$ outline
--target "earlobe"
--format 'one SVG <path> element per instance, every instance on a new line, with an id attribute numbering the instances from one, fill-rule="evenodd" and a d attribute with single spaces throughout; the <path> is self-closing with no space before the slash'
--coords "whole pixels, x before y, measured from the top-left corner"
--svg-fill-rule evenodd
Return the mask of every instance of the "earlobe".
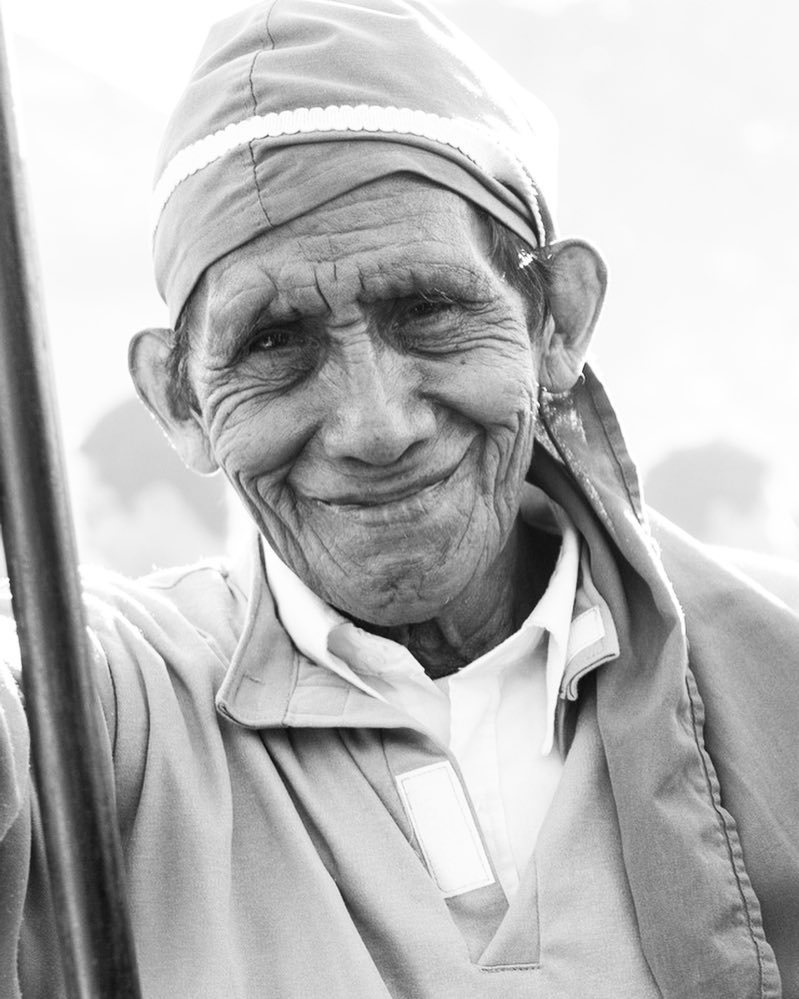
<path id="1" fill-rule="evenodd" d="M 543 388 L 552 393 L 569 391 L 579 378 L 602 306 L 607 285 L 607 271 L 603 260 L 591 245 L 581 240 L 570 239 L 553 244 L 552 251 L 549 295 L 551 318 L 545 333 L 540 379 Z"/>
<path id="2" fill-rule="evenodd" d="M 138 394 L 157 421 L 187 467 L 201 474 L 212 474 L 219 467 L 213 455 L 200 415 L 192 410 L 177 412 L 174 402 L 169 361 L 174 333 L 169 329 L 148 328 L 135 335 L 131 340 L 128 353 L 129 369 Z"/>

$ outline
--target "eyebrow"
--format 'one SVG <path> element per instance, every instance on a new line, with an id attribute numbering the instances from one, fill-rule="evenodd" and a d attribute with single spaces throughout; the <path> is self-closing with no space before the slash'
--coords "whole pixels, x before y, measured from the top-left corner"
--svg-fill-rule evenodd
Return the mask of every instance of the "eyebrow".
<path id="1" fill-rule="evenodd" d="M 429 268 L 423 273 L 418 265 L 410 264 L 389 273 L 384 272 L 375 274 L 373 278 L 362 282 L 362 292 L 358 300 L 369 304 L 382 300 L 407 297 L 412 294 L 427 296 L 432 295 L 449 298 L 478 299 L 486 297 L 491 292 L 489 279 L 476 266 L 443 264 Z"/>

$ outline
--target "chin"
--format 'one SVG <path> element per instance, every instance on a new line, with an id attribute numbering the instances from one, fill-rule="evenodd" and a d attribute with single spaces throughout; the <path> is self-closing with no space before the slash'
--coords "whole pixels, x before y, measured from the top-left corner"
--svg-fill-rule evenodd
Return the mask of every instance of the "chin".
<path id="1" fill-rule="evenodd" d="M 429 559 L 424 559 L 427 565 L 399 566 L 395 564 L 390 572 L 380 573 L 350 572 L 335 585 L 331 601 L 340 610 L 368 624 L 385 627 L 419 623 L 435 618 L 462 592 L 472 573 L 463 571 L 463 567 L 438 563 L 433 569 L 429 565 Z M 368 586 L 362 586 L 356 581 L 368 578 Z"/>

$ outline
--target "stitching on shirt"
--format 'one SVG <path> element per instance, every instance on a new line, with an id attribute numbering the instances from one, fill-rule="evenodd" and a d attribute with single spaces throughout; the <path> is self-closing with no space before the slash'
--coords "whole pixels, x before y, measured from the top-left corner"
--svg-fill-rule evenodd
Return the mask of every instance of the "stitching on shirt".
<path id="1" fill-rule="evenodd" d="M 749 934 L 755 949 L 758 966 L 761 997 L 765 995 L 765 981 L 762 952 L 756 934 L 744 887 L 741 881 L 730 836 L 730 831 L 723 812 L 719 805 L 709 770 L 707 757 L 700 739 L 700 723 L 697 715 L 702 706 L 695 703 L 695 694 L 699 693 L 695 688 L 691 673 L 687 670 L 685 680 L 690 706 L 694 740 L 700 759 L 707 789 L 713 808 L 716 813 L 727 850 L 729 860 L 735 879 Z"/>
<path id="2" fill-rule="evenodd" d="M 540 912 L 540 900 L 541 896 L 540 885 L 540 871 L 534 855 L 529 859 L 535 866 L 535 877 L 536 887 L 534 900 L 535 904 L 536 933 L 538 940 L 538 951 L 539 957 L 537 961 L 525 962 L 517 962 L 506 964 L 476 965 L 481 971 L 492 973 L 509 971 L 514 972 L 536 971 L 541 970 L 542 964 L 540 953 L 540 929 L 541 925 Z"/>
<path id="3" fill-rule="evenodd" d="M 405 836 L 414 852 L 426 868 L 426 863 L 421 846 L 414 826 L 406 809 L 396 781 L 396 776 L 393 771 L 386 746 L 385 730 L 376 729 L 379 743 L 386 769 L 390 777 L 389 785 L 392 789 L 397 810 L 397 816 L 404 819 L 405 829 L 397 821 L 397 824 Z"/>
<path id="4" fill-rule="evenodd" d="M 445 760 L 398 774 L 394 780 L 400 791 L 400 797 L 413 826 L 430 875 L 438 887 L 447 898 L 459 896 L 496 883 L 496 879 L 485 847 L 482 842 L 473 816 L 469 808 L 464 790 L 450 762 Z M 464 825 L 470 842 L 475 849 L 483 873 L 480 878 L 458 886 L 456 890 L 447 890 L 440 884 L 433 860 L 429 854 L 423 838 L 419 834 L 418 813 L 411 798 L 408 794 L 405 786 L 407 779 L 414 780 L 424 773 L 433 771 L 444 772 L 454 793 L 454 801 L 458 809 L 458 813 L 464 820 Z M 463 796 L 464 800 L 457 794 L 459 790 Z"/>
<path id="5" fill-rule="evenodd" d="M 492 965 L 488 966 L 476 965 L 481 972 L 487 973 L 510 972 L 516 972 L 537 971 L 541 970 L 542 966 L 540 962 L 536 963 L 500 965 Z"/>

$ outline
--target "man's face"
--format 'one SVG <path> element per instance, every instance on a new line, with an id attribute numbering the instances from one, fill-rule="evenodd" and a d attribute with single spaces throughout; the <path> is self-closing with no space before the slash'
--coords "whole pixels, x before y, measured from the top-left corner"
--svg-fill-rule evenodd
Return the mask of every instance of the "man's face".
<path id="1" fill-rule="evenodd" d="M 407 623 L 430 619 L 493 563 L 505 544 L 518 510 L 519 494 L 532 452 L 539 357 L 526 325 L 526 303 L 489 264 L 474 211 L 462 199 L 441 189 L 398 177 L 377 182 L 332 202 L 230 253 L 207 271 L 196 299 L 190 373 L 211 450 L 276 552 L 315 592 L 345 612 L 375 624 Z"/>

